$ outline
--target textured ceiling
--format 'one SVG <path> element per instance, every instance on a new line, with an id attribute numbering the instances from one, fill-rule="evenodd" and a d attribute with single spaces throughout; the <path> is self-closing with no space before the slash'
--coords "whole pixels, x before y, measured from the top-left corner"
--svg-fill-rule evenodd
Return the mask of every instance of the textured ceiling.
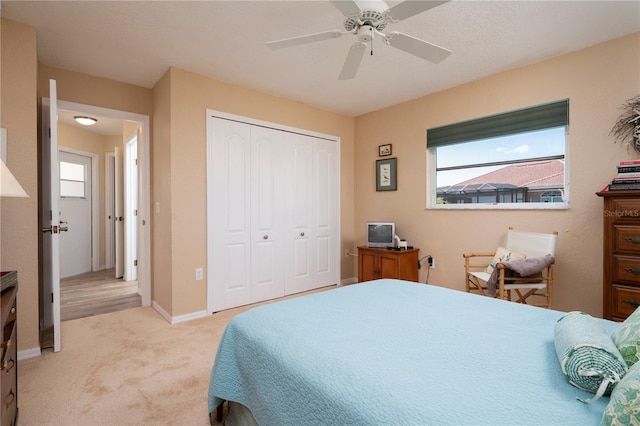
<path id="1" fill-rule="evenodd" d="M 329 1 L 54 1 L 2 0 L 2 17 L 37 27 L 38 59 L 42 64 L 151 88 L 171 66 L 350 116 L 356 116 L 504 71 L 563 54 L 640 30 L 640 1 L 452 1 L 395 24 L 389 24 L 385 32 L 400 31 L 454 51 L 445 61 L 435 65 L 374 40 L 373 55 L 366 54 L 355 80 L 341 80 L 337 78 L 349 48 L 356 41 L 353 35 L 275 51 L 268 48 L 265 42 L 341 28 L 345 17 Z M 387 1 L 389 7 L 399 2 Z"/>

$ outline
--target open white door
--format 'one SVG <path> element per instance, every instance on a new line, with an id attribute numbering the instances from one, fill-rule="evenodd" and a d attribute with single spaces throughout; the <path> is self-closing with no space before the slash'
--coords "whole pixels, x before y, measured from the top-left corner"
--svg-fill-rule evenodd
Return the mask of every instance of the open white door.
<path id="1" fill-rule="evenodd" d="M 60 319 L 60 277 L 59 234 L 60 230 L 58 201 L 59 195 L 59 184 L 57 128 L 57 93 L 55 80 L 50 80 L 50 99 L 44 99 L 42 104 L 43 112 L 42 139 L 43 143 L 42 156 L 42 215 L 43 284 L 44 326 L 53 326 L 54 344 L 54 352 L 59 352 L 61 348 Z"/>
<path id="2" fill-rule="evenodd" d="M 107 270 L 115 267 L 115 218 L 114 191 L 115 159 L 115 153 L 105 153 L 105 224 L 105 266 Z"/>
<path id="3" fill-rule="evenodd" d="M 136 135 L 127 142 L 125 149 L 125 184 L 126 190 L 124 195 L 125 229 L 125 243 L 124 256 L 125 260 L 124 281 L 136 281 L 138 274 L 137 268 L 138 222 L 138 136 Z"/>
<path id="4" fill-rule="evenodd" d="M 115 197 L 114 201 L 115 207 L 115 250 L 116 254 L 115 259 L 115 278 L 122 278 L 124 274 L 125 259 L 124 254 L 124 210 L 123 201 L 122 156 L 121 150 L 117 147 L 115 147 L 115 166 L 114 187 Z"/>

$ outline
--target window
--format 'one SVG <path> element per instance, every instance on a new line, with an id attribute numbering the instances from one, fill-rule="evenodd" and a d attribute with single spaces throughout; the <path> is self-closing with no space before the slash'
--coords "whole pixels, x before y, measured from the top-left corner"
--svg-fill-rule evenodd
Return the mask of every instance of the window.
<path id="1" fill-rule="evenodd" d="M 568 120 L 568 100 L 552 103 L 435 128 L 427 129 L 427 151 L 429 170 L 428 194 L 429 208 L 567 208 L 568 202 L 566 159 Z"/>
<path id="2" fill-rule="evenodd" d="M 85 198 L 86 195 L 85 190 L 85 182 L 86 170 L 85 165 L 63 161 L 59 161 L 60 185 L 60 197 Z"/>

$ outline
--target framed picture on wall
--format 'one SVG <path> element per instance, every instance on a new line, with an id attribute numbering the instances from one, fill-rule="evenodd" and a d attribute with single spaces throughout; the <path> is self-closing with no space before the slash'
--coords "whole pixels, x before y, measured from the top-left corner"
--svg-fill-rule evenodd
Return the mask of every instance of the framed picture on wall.
<path id="1" fill-rule="evenodd" d="M 397 158 L 391 158 L 389 159 L 376 160 L 376 191 L 393 191 L 397 190 Z"/>
<path id="2" fill-rule="evenodd" d="M 379 156 L 390 156 L 392 153 L 392 144 L 387 144 L 383 145 L 379 145 Z"/>

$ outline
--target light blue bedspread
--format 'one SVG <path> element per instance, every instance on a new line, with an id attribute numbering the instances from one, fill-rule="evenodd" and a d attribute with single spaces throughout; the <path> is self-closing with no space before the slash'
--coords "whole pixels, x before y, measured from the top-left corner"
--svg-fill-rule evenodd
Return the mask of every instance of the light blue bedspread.
<path id="1" fill-rule="evenodd" d="M 223 399 L 239 402 L 249 408 L 260 425 L 599 425 L 608 396 L 592 404 L 583 404 L 575 397 L 588 398 L 593 395 L 571 386 L 561 371 L 554 345 L 554 324 L 564 313 L 460 292 L 429 285 L 393 280 L 379 280 L 344 287 L 254 308 L 233 318 L 222 336 L 212 371 L 209 392 L 209 408 L 212 412 Z M 600 320 L 609 333 L 615 329 L 616 323 Z"/>

